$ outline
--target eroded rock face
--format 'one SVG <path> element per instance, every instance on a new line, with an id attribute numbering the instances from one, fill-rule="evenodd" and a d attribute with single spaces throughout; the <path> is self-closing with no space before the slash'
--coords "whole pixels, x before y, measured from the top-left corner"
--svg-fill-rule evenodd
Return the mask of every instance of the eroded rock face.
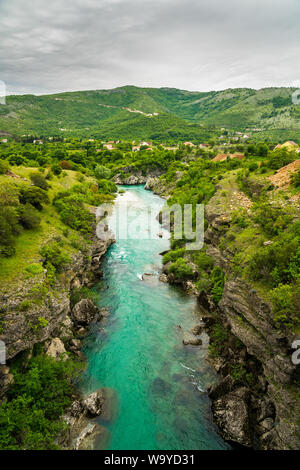
<path id="1" fill-rule="evenodd" d="M 230 217 L 224 215 L 224 206 L 215 204 L 213 197 L 206 207 L 206 217 L 210 224 L 205 234 L 208 255 L 212 256 L 215 262 L 227 275 L 222 298 L 218 305 L 214 304 L 209 296 L 203 295 L 199 301 L 208 314 L 202 317 L 209 331 L 216 320 L 208 312 L 217 312 L 219 321 L 231 336 L 223 348 L 222 356 L 216 361 L 219 372 L 223 378 L 220 384 L 211 392 L 212 408 L 215 420 L 220 427 L 220 432 L 225 439 L 260 449 L 300 449 L 299 418 L 300 395 L 295 384 L 295 379 L 298 375 L 297 367 L 291 361 L 292 350 L 291 345 L 296 338 L 289 333 L 275 328 L 271 306 L 259 296 L 257 292 L 244 280 L 237 278 L 232 271 L 232 264 L 230 260 L 230 253 L 220 249 L 219 241 L 230 222 Z M 235 365 L 246 368 L 250 376 L 250 383 L 242 379 L 233 383 L 229 377 Z M 239 347 L 235 346 L 238 339 Z"/>

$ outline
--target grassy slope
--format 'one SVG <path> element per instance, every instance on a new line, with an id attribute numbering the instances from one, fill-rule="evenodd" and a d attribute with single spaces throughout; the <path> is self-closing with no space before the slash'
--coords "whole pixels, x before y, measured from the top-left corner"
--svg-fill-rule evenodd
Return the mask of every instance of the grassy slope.
<path id="1" fill-rule="evenodd" d="M 16 254 L 8 258 L 1 258 L 0 263 L 0 282 L 1 288 L 9 284 L 10 287 L 15 284 L 17 285 L 30 275 L 25 271 L 28 265 L 39 262 L 41 258 L 39 252 L 42 245 L 52 238 L 56 236 L 64 238 L 63 233 L 66 227 L 61 221 L 59 216 L 52 204 L 44 206 L 43 210 L 40 213 L 41 219 L 41 224 L 39 228 L 35 230 L 24 230 L 22 234 L 16 237 Z M 51 187 L 48 192 L 49 197 L 51 202 L 56 193 L 69 188 L 78 182 L 76 178 L 76 172 L 72 171 L 66 171 L 67 176 L 63 177 L 54 177 L 50 182 Z M 12 171 L 16 174 L 27 179 L 31 172 L 36 171 L 36 168 L 12 167 Z M 65 239 L 65 247 L 67 252 L 70 253 L 76 252 L 68 242 L 68 239 Z M 19 182 L 7 176 L 0 175 L 0 184 L 6 181 Z M 68 227 L 69 236 L 73 234 L 79 234 Z"/>

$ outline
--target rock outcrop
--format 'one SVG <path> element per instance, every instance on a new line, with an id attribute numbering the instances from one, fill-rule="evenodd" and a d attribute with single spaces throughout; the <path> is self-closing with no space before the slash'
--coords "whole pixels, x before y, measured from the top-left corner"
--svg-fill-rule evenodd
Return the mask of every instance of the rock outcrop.
<path id="1" fill-rule="evenodd" d="M 59 439 L 59 443 L 64 449 L 79 450 L 89 450 L 106 448 L 110 437 L 110 431 L 95 419 L 100 417 L 102 422 L 111 422 L 115 416 L 113 409 L 116 405 L 115 394 L 113 389 L 104 388 L 96 391 L 85 397 L 77 397 L 68 411 L 63 418 L 68 425 L 67 432 L 63 432 Z"/>
<path id="2" fill-rule="evenodd" d="M 91 287 L 101 275 L 100 260 L 114 240 L 101 240 L 95 238 L 89 248 L 89 252 L 84 254 L 79 251 L 65 271 L 62 279 L 57 281 L 52 294 L 51 289 L 45 289 L 44 283 L 46 274 L 38 281 L 32 278 L 25 281 L 17 290 L 7 287 L 0 297 L 0 309 L 4 320 L 0 339 L 6 344 L 6 357 L 9 361 L 22 351 L 29 349 L 36 343 L 41 343 L 48 339 L 57 337 L 64 338 L 69 336 L 72 328 L 72 319 L 79 324 L 87 324 L 99 311 L 87 300 L 71 313 L 70 292 L 74 289 L 84 287 Z"/>

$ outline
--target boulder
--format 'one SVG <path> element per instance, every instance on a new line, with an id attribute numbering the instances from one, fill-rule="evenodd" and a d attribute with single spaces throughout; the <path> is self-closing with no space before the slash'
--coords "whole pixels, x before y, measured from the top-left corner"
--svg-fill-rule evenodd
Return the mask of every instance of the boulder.
<path id="1" fill-rule="evenodd" d="M 220 433 L 223 438 L 245 446 L 250 447 L 252 443 L 250 431 L 249 415 L 248 410 L 249 391 L 246 387 L 242 387 L 225 395 L 213 401 L 212 408 L 215 420 L 220 429 Z"/>
<path id="2" fill-rule="evenodd" d="M 53 338 L 50 343 L 47 350 L 46 349 L 46 354 L 56 360 L 60 360 L 61 359 L 65 360 L 67 359 L 66 350 L 64 345 L 60 338 Z"/>
<path id="3" fill-rule="evenodd" d="M 91 416 L 99 416 L 101 413 L 104 401 L 103 392 L 102 394 L 102 389 L 99 390 L 94 392 L 87 397 L 83 400 L 83 406 L 88 412 Z"/>
<path id="4" fill-rule="evenodd" d="M 74 321 L 77 325 L 81 325 L 85 326 L 91 323 L 97 316 L 100 312 L 99 310 L 90 299 L 83 299 L 75 305 L 72 310 L 72 317 Z"/>
<path id="5" fill-rule="evenodd" d="M 168 276 L 166 274 L 162 274 L 159 276 L 159 280 L 164 283 L 167 283 L 168 281 Z"/>

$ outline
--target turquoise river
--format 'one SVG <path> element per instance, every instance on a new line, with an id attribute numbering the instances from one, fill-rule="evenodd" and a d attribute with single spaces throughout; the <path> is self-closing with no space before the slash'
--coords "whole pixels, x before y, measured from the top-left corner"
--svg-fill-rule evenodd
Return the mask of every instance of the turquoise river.
<path id="1" fill-rule="evenodd" d="M 92 327 L 85 346 L 88 366 L 82 377 L 81 387 L 84 393 L 90 393 L 103 386 L 113 391 L 111 405 L 114 409 L 108 420 L 98 419 L 107 430 L 108 439 L 100 441 L 97 448 L 116 450 L 173 450 L 228 449 L 228 445 L 220 438 L 212 421 L 209 401 L 206 390 L 216 379 L 214 372 L 207 360 L 207 346 L 184 346 L 182 342 L 183 333 L 200 323 L 200 313 L 195 296 L 185 294 L 178 288 L 158 280 L 162 265 L 162 257 L 159 253 L 169 248 L 169 241 L 155 217 L 166 201 L 140 186 L 124 186 L 126 193 L 119 196 L 114 209 L 116 215 L 125 214 L 125 203 L 134 209 L 141 226 L 139 237 L 134 239 L 118 239 L 105 256 L 102 267 L 104 275 L 95 289 L 100 307 L 106 307 L 110 314 L 104 321 Z M 155 239 L 149 239 L 149 212 L 151 208 L 151 230 Z M 143 273 L 149 273 L 146 279 L 142 279 Z M 158 232 L 163 232 L 163 239 L 158 236 Z M 126 224 L 124 216 L 120 223 Z"/>

